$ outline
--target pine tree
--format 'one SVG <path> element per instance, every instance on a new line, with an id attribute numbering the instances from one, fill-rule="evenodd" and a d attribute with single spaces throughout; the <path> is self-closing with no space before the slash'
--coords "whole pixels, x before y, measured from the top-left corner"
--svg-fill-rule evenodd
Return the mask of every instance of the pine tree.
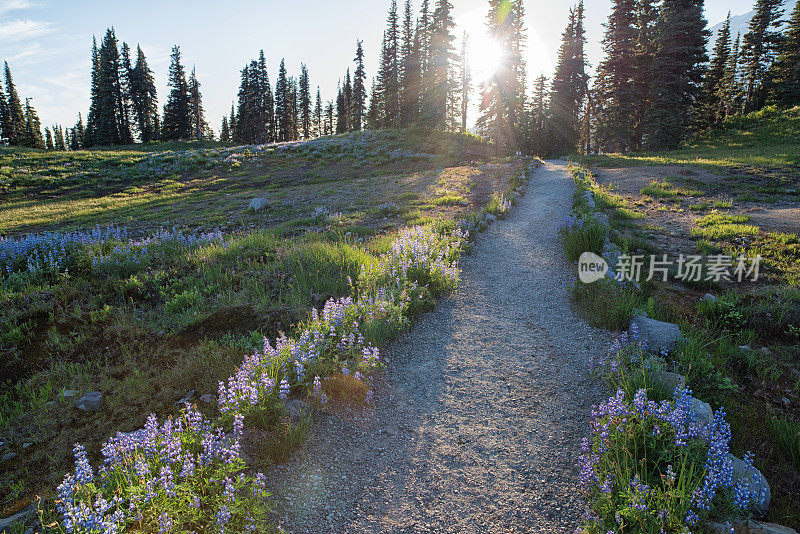
<path id="1" fill-rule="evenodd" d="M 364 55 L 362 41 L 357 41 L 356 55 L 354 59 L 356 66 L 353 79 L 353 99 L 351 108 L 352 110 L 352 129 L 358 131 L 363 128 L 366 105 L 366 90 L 365 85 L 366 73 L 364 63 Z M 321 100 L 318 91 L 317 104 L 319 110 L 321 107 Z"/>
<path id="2" fill-rule="evenodd" d="M 472 88 L 471 83 L 472 79 L 468 54 L 468 47 L 469 37 L 466 31 L 463 34 L 462 41 L 460 75 L 461 81 L 460 85 L 461 89 L 461 131 L 466 133 L 467 127 L 467 116 L 469 104 L 469 96 Z"/>
<path id="3" fill-rule="evenodd" d="M 290 116 L 291 124 L 291 140 L 295 140 L 299 139 L 300 135 L 299 133 L 300 129 L 298 97 L 298 87 L 297 80 L 291 76 L 289 85 L 290 89 L 290 108 L 291 112 Z"/>
<path id="4" fill-rule="evenodd" d="M 522 2 L 518 0 L 489 0 L 490 9 L 486 18 L 490 36 L 501 46 L 502 54 L 500 62 L 491 78 L 483 87 L 483 99 L 481 103 L 482 114 L 478 121 L 478 129 L 500 146 L 515 147 L 519 145 L 525 101 L 525 68 L 522 51 L 524 36 Z"/>
<path id="5" fill-rule="evenodd" d="M 692 121 L 692 106 L 698 97 L 703 77 L 703 63 L 707 61 L 706 46 L 708 33 L 703 15 L 703 0 L 664 0 L 656 30 L 656 54 L 652 70 L 652 104 L 646 115 L 645 142 L 647 148 L 656 150 L 673 149 L 685 138 Z"/>
<path id="6" fill-rule="evenodd" d="M 122 70 L 117 41 L 113 28 L 108 28 L 99 49 L 93 39 L 92 60 L 91 102 L 85 139 L 87 146 L 98 145 L 115 145 L 131 141 L 130 125 L 126 118 L 126 102 L 123 92 L 122 80 L 120 75 Z"/>
<path id="7" fill-rule="evenodd" d="M 326 135 L 334 133 L 334 126 L 333 122 L 334 118 L 334 105 L 333 101 L 329 101 L 326 107 L 326 115 L 327 121 L 325 131 L 326 131 Z"/>
<path id="8" fill-rule="evenodd" d="M 200 90 L 200 82 L 197 80 L 195 67 L 193 67 L 188 84 L 190 117 L 192 130 L 191 139 L 202 140 L 213 136 L 207 123 L 204 116 L 204 111 L 202 103 L 202 96 Z"/>
<path id="9" fill-rule="evenodd" d="M 452 32 L 454 25 L 452 14 L 452 6 L 449 0 L 437 0 L 430 27 L 426 69 L 427 81 L 421 104 L 422 112 L 421 116 L 422 122 L 425 126 L 442 130 L 454 130 L 454 117 L 449 113 L 453 108 L 452 104 L 457 95 L 453 81 L 454 39 Z"/>
<path id="10" fill-rule="evenodd" d="M 766 96 L 764 89 L 770 84 L 767 78 L 768 68 L 776 58 L 781 42 L 780 30 L 783 0 L 756 0 L 755 13 L 749 24 L 748 31 L 743 38 L 740 61 L 742 65 L 745 84 L 744 109 L 745 113 L 758 109 L 763 106 Z"/>
<path id="11" fill-rule="evenodd" d="M 720 88 L 720 99 L 723 112 L 723 118 L 727 118 L 733 116 L 741 111 L 741 95 L 742 93 L 740 85 L 739 75 L 740 34 L 738 33 L 734 41 L 724 75 Z"/>
<path id="12" fill-rule="evenodd" d="M 90 106 L 87 118 L 87 123 L 84 138 L 84 147 L 90 147 L 96 145 L 96 126 L 98 110 L 97 108 L 100 100 L 99 73 L 100 68 L 99 53 L 95 36 L 93 36 L 91 55 L 91 65 Z"/>
<path id="13" fill-rule="evenodd" d="M 533 154 L 545 154 L 547 150 L 545 139 L 545 128 L 548 120 L 547 113 L 549 100 L 547 84 L 547 78 L 544 74 L 540 74 L 540 76 L 536 78 L 533 91 L 531 115 L 529 125 L 530 133 L 527 141 L 526 152 Z"/>
<path id="14" fill-rule="evenodd" d="M 379 85 L 379 90 L 381 94 L 382 114 L 384 121 L 383 127 L 399 127 L 400 119 L 399 36 L 398 13 L 396 0 L 392 0 L 387 18 L 387 28 L 384 34 L 378 77 Z"/>
<path id="15" fill-rule="evenodd" d="M 119 79 L 120 89 L 119 118 L 121 143 L 125 144 L 129 144 L 133 142 L 132 129 L 132 81 L 133 69 L 130 54 L 130 48 L 127 43 L 123 42 L 120 52 L 119 61 Z"/>
<path id="16" fill-rule="evenodd" d="M 3 129 L 3 134 L 10 145 L 20 145 L 24 142 L 26 131 L 26 123 L 25 114 L 20 99 L 13 81 L 12 75 L 7 62 L 5 62 L 4 67 L 6 96 L 7 100 L 6 104 L 5 123 Z"/>
<path id="17" fill-rule="evenodd" d="M 798 1 L 791 15 L 780 54 L 775 63 L 773 71 L 774 87 L 770 100 L 779 105 L 788 107 L 800 104 L 800 1 Z"/>
<path id="18" fill-rule="evenodd" d="M 70 137 L 70 143 L 69 145 L 71 150 L 78 150 L 84 147 L 84 143 L 85 131 L 83 123 L 81 114 L 79 113 L 77 122 L 76 123 L 72 130 L 72 133 Z"/>
<path id="19" fill-rule="evenodd" d="M 53 136 L 49 127 L 45 127 L 45 148 L 48 150 L 54 150 Z"/>
<path id="20" fill-rule="evenodd" d="M 236 139 L 236 133 L 238 130 L 238 123 L 234 107 L 234 105 L 232 104 L 230 112 L 229 129 L 230 127 L 232 141 Z"/>
<path id="21" fill-rule="evenodd" d="M 414 31 L 414 23 L 410 0 L 405 0 L 404 15 L 402 29 L 402 39 L 400 59 L 400 124 L 404 126 L 412 125 L 418 120 L 420 93 L 421 71 L 419 43 L 420 33 Z"/>
<path id="22" fill-rule="evenodd" d="M 258 91 L 257 106 L 258 111 L 257 132 L 256 138 L 258 143 L 263 143 L 275 141 L 275 102 L 268 74 L 264 52 L 262 48 L 259 54 L 257 66 L 257 85 L 256 90 Z"/>
<path id="23" fill-rule="evenodd" d="M 277 142 L 283 142 L 292 140 L 292 132 L 291 115 L 292 111 L 291 94 L 291 90 L 287 76 L 284 60 L 282 59 L 279 69 L 275 92 L 275 109 L 277 132 Z"/>
<path id="24" fill-rule="evenodd" d="M 31 98 L 26 98 L 25 109 L 25 127 L 21 146 L 45 149 L 45 142 L 41 130 L 41 126 L 39 118 L 36 112 L 30 103 Z"/>
<path id="25" fill-rule="evenodd" d="M 323 114 L 321 95 L 319 85 L 317 88 L 315 108 L 314 107 L 315 127 L 315 133 L 317 137 L 323 135 L 322 112 Z"/>
<path id="26" fill-rule="evenodd" d="M 635 75 L 635 58 L 638 33 L 637 24 L 637 0 L 614 0 L 612 10 L 607 23 L 603 45 L 605 57 L 598 67 L 596 86 L 598 104 L 597 131 L 599 146 L 606 151 L 627 151 L 636 146 L 635 135 L 636 108 Z"/>
<path id="27" fill-rule="evenodd" d="M 225 143 L 229 143 L 231 139 L 229 125 L 228 121 L 228 117 L 223 116 L 222 121 L 220 132 L 220 142 Z"/>
<path id="28" fill-rule="evenodd" d="M 658 18 L 658 10 L 655 4 L 655 0 L 637 0 L 636 21 L 637 39 L 635 48 L 633 85 L 635 110 L 634 129 L 632 136 L 632 149 L 637 150 L 642 149 L 646 114 L 652 102 L 651 81 L 651 71 L 656 51 L 655 39 L 656 25 Z"/>
<path id="29" fill-rule="evenodd" d="M 302 127 L 302 133 L 304 140 L 311 137 L 312 124 L 311 113 L 311 98 L 309 77 L 307 69 L 305 64 L 301 64 L 301 72 L 299 78 L 299 106 L 300 120 Z"/>
<path id="30" fill-rule="evenodd" d="M 0 144 L 2 144 L 3 140 L 6 136 L 4 132 L 5 132 L 7 128 L 6 124 L 7 120 L 8 109 L 7 104 L 7 100 L 1 82 L 0 84 Z"/>
<path id="31" fill-rule="evenodd" d="M 68 144 L 66 141 L 65 134 L 64 130 L 61 125 L 57 125 L 54 129 L 54 147 L 56 150 L 65 151 L 67 148 Z M 67 133 L 68 135 L 68 128 Z"/>
<path id="32" fill-rule="evenodd" d="M 586 60 L 584 52 L 583 5 L 581 1 L 577 8 L 570 9 L 569 22 L 562 36 L 562 42 L 558 56 L 558 61 L 552 84 L 550 103 L 550 122 L 549 127 L 550 151 L 561 154 L 575 150 L 580 139 L 580 115 L 583 101 L 587 92 Z"/>
<path id="33" fill-rule="evenodd" d="M 381 114 L 381 110 L 382 108 L 380 98 L 379 85 L 377 79 L 373 78 L 371 86 L 370 96 L 366 118 L 366 124 L 368 129 L 378 129 L 382 127 L 383 121 Z"/>
<path id="34" fill-rule="evenodd" d="M 154 131 L 156 118 L 158 114 L 157 93 L 153 73 L 148 66 L 146 58 L 140 46 L 137 46 L 137 59 L 129 77 L 129 85 L 131 104 L 140 140 L 143 144 L 155 140 Z"/>
<path id="35" fill-rule="evenodd" d="M 726 70 L 730 61 L 731 49 L 730 11 L 725 22 L 718 32 L 709 67 L 706 71 L 703 83 L 701 95 L 698 104 L 697 127 L 703 129 L 724 119 L 725 115 L 725 108 L 723 100 L 723 86 Z"/>
<path id="36" fill-rule="evenodd" d="M 180 47 L 176 45 L 172 50 L 168 85 L 171 89 L 164 107 L 163 122 L 161 128 L 161 137 L 165 140 L 174 140 L 189 139 L 192 134 L 192 123 L 189 90 L 184 68 L 181 62 Z"/>

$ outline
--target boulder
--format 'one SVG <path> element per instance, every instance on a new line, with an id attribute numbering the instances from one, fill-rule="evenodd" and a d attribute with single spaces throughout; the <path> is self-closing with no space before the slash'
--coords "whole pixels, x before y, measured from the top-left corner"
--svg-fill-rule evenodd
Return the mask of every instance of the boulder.
<path id="1" fill-rule="evenodd" d="M 493 215 L 495 214 L 488 213 L 487 212 L 486 217 L 487 222 L 493 222 L 497 220 L 497 216 Z"/>
<path id="2" fill-rule="evenodd" d="M 593 213 L 593 217 L 598 224 L 602 227 L 608 229 L 610 228 L 610 221 L 608 216 L 603 213 L 599 212 Z"/>
<path id="3" fill-rule="evenodd" d="M 797 534 L 797 531 L 791 528 L 772 523 L 768 523 L 754 520 L 748 520 L 746 521 L 736 521 L 729 525 L 717 522 L 710 522 L 706 524 L 707 531 L 713 534 L 730 534 L 732 526 L 734 534 Z"/>
<path id="4" fill-rule="evenodd" d="M 36 505 L 31 505 L 23 510 L 11 516 L 3 518 L 0 518 L 0 532 L 4 532 L 11 531 L 10 527 L 15 523 L 24 519 L 36 513 Z"/>
<path id="5" fill-rule="evenodd" d="M 249 209 L 256 212 L 261 211 L 269 207 L 269 204 L 266 198 L 255 198 L 250 201 L 248 208 Z"/>
<path id="6" fill-rule="evenodd" d="M 104 403 L 104 401 L 102 393 L 97 391 L 92 391 L 79 398 L 74 404 L 75 407 L 80 410 L 86 412 L 92 412 L 100 410 Z"/>
<path id="7" fill-rule="evenodd" d="M 759 470 L 752 466 L 748 466 L 744 461 L 730 454 L 729 455 L 732 461 L 733 472 L 735 478 L 742 478 L 748 483 L 751 494 L 761 495 L 761 502 L 755 502 L 751 504 L 751 510 L 756 518 L 765 516 L 768 510 L 771 497 L 771 493 L 769 485 L 765 477 Z"/>
<path id="8" fill-rule="evenodd" d="M 174 403 L 176 405 L 183 404 L 188 406 L 190 403 L 190 399 L 194 396 L 195 392 L 195 390 L 191 390 L 185 394 L 182 398 Z"/>
<path id="9" fill-rule="evenodd" d="M 691 411 L 694 416 L 697 423 L 705 425 L 710 425 L 713 421 L 713 411 L 708 403 L 692 397 L 691 400 Z"/>
<path id="10" fill-rule="evenodd" d="M 310 413 L 310 405 L 306 402 L 300 399 L 296 399 L 288 399 L 285 403 L 285 409 L 291 420 L 298 420 Z"/>
<path id="11" fill-rule="evenodd" d="M 210 403 L 215 403 L 217 400 L 215 395 L 208 393 L 210 394 L 205 394 L 199 397 L 199 400 L 202 402 L 212 404 Z"/>
<path id="12" fill-rule="evenodd" d="M 629 331 L 633 335 L 639 340 L 646 343 L 646 347 L 649 351 L 656 352 L 660 352 L 663 348 L 669 351 L 674 348 L 677 342 L 683 339 L 683 336 L 678 325 L 655 320 L 642 315 L 638 315 L 632 319 Z"/>
<path id="13" fill-rule="evenodd" d="M 677 373 L 666 371 L 658 371 L 654 373 L 654 378 L 673 391 L 677 388 L 685 389 L 686 379 L 684 376 Z"/>

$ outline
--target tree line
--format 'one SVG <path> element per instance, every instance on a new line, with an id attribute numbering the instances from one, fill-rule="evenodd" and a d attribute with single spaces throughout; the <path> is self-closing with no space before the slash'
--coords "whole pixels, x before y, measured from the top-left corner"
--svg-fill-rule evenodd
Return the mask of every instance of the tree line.
<path id="1" fill-rule="evenodd" d="M 585 12 L 582 0 L 570 9 L 552 80 L 543 75 L 530 79 L 527 74 L 523 0 L 488 0 L 487 31 L 504 51 L 494 74 L 479 86 L 480 110 L 476 131 L 503 147 L 537 154 L 561 154 L 577 150 L 585 152 L 672 149 L 691 136 L 730 117 L 770 105 L 789 106 L 800 104 L 800 1 L 786 20 L 782 0 L 756 0 L 753 18 L 745 35 L 731 36 L 730 14 L 718 32 L 710 59 L 706 49 L 710 35 L 703 17 L 703 0 L 613 0 L 602 43 L 604 56 L 592 81 L 585 54 Z M 467 129 L 467 111 L 472 90 L 466 34 L 461 39 L 461 51 L 457 51 L 450 0 L 422 0 L 416 15 L 409 0 L 405 0 L 401 14 L 396 0 L 391 0 L 379 52 L 379 68 L 367 91 L 363 41 L 357 40 L 353 62 L 339 81 L 335 98 L 323 102 L 319 86 L 313 95 L 307 66 L 301 63 L 298 75 L 290 75 L 282 59 L 273 90 L 269 78 L 264 51 L 242 68 L 238 94 L 229 115 L 223 118 L 219 137 L 220 141 L 250 144 L 291 141 L 364 129 L 416 127 L 455 131 Z M 200 87 L 195 67 L 187 77 L 179 46 L 173 47 L 169 71 L 169 91 L 163 112 L 159 113 L 155 82 L 142 49 L 137 45 L 135 61 L 126 42 L 120 47 L 113 28 L 109 28 L 100 44 L 92 43 L 91 103 L 85 126 L 81 115 L 71 129 L 56 124 L 42 132 L 39 119 L 28 98 L 22 103 L 6 63 L 4 88 L 0 85 L 0 135 L 10 144 L 58 150 L 162 140 L 212 139 L 214 135 L 205 118 Z"/>

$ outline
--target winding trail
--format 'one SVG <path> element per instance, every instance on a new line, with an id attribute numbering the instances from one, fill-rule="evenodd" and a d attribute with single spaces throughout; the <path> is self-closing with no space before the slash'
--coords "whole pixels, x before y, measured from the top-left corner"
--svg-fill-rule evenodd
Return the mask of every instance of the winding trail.
<path id="1" fill-rule="evenodd" d="M 556 231 L 569 212 L 574 186 L 563 161 L 552 161 L 534 172 L 525 194 L 507 220 L 495 223 L 479 238 L 474 252 L 462 260 L 461 286 L 386 350 L 390 363 L 381 384 L 377 384 L 374 414 L 357 416 L 320 416 L 306 446 L 291 462 L 274 470 L 271 477 L 284 526 L 289 532 L 329 533 L 504 532 L 571 532 L 579 523 L 582 511 L 577 488 L 579 443 L 586 434 L 591 405 L 603 399 L 598 382 L 587 375 L 588 354 L 606 349 L 610 334 L 591 328 L 576 316 L 563 285 L 572 278 Z"/>

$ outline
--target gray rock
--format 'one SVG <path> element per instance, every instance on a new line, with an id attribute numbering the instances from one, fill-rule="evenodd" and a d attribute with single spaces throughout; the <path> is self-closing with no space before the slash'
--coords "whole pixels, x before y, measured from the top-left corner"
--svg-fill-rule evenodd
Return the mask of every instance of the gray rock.
<path id="1" fill-rule="evenodd" d="M 102 408 L 104 401 L 102 393 L 97 391 L 91 391 L 83 396 L 74 403 L 74 406 L 81 411 L 90 412 L 98 411 Z"/>
<path id="2" fill-rule="evenodd" d="M 65 399 L 69 399 L 73 398 L 77 396 L 79 392 L 76 390 L 72 390 L 68 389 L 63 391 L 60 395 L 60 397 Z"/>
<path id="3" fill-rule="evenodd" d="M 691 411 L 694 416 L 697 423 L 705 425 L 711 424 L 713 421 L 713 411 L 708 403 L 692 397 L 691 400 Z"/>
<path id="4" fill-rule="evenodd" d="M 797 531 L 791 528 L 776 524 L 763 522 L 754 520 L 738 520 L 732 523 L 735 534 L 797 534 Z M 705 524 L 707 529 L 711 534 L 730 534 L 730 529 L 726 524 L 717 522 L 710 522 Z"/>
<path id="5" fill-rule="evenodd" d="M 703 301 L 712 303 L 717 301 L 718 299 L 717 297 L 709 293 L 707 293 L 700 299 Z"/>
<path id="6" fill-rule="evenodd" d="M 605 259 L 609 266 L 609 271 L 615 271 L 621 251 L 619 247 L 615 244 L 611 242 L 606 242 L 603 247 L 602 256 Z"/>
<path id="7" fill-rule="evenodd" d="M 269 204 L 266 198 L 255 198 L 250 201 L 248 208 L 249 209 L 256 212 L 261 211 L 268 208 Z"/>
<path id="8" fill-rule="evenodd" d="M 602 227 L 606 228 L 606 229 L 610 228 L 610 221 L 608 216 L 601 212 L 597 212 L 593 214 L 593 216 L 596 222 Z"/>
<path id="9" fill-rule="evenodd" d="M 0 532 L 6 532 L 13 524 L 26 518 L 36 513 L 36 509 L 35 505 L 30 505 L 29 507 L 11 516 L 4 518 L 0 518 Z"/>
<path id="10" fill-rule="evenodd" d="M 175 404 L 177 405 L 182 404 L 188 405 L 190 400 L 194 395 L 195 394 L 195 390 L 190 390 L 184 397 L 174 403 Z"/>
<path id="11" fill-rule="evenodd" d="M 18 455 L 16 453 L 12 452 L 7 452 L 1 457 L 0 458 L 0 463 L 4 464 L 9 463 L 15 459 L 16 459 Z"/>
<path id="12" fill-rule="evenodd" d="M 666 371 L 658 371 L 654 374 L 654 378 L 667 387 L 674 391 L 677 388 L 684 388 L 686 383 L 686 378 L 682 375 L 677 373 Z"/>
<path id="13" fill-rule="evenodd" d="M 629 329 L 632 334 L 635 333 L 638 340 L 646 342 L 646 348 L 653 352 L 659 352 L 663 349 L 672 350 L 678 341 L 682 340 L 683 336 L 678 325 L 655 320 L 640 315 L 633 318 Z"/>
<path id="14" fill-rule="evenodd" d="M 310 413 L 310 405 L 306 402 L 300 399 L 288 399 L 285 403 L 285 409 L 291 420 L 297 420 Z"/>
<path id="15" fill-rule="evenodd" d="M 459 205 L 462 206 L 468 206 L 469 204 L 469 202 L 465 200 L 461 200 L 460 202 L 459 200 Z"/>
<path id="16" fill-rule="evenodd" d="M 754 516 L 757 518 L 763 517 L 768 511 L 771 497 L 771 493 L 769 485 L 765 477 L 759 470 L 754 467 L 748 467 L 743 460 L 729 454 L 732 461 L 734 476 L 744 479 L 749 486 L 751 494 L 760 495 L 762 501 L 751 503 L 751 508 Z"/>
<path id="17" fill-rule="evenodd" d="M 596 204 L 593 197 L 587 197 L 587 203 L 590 209 L 594 209 L 596 208 Z"/>
<path id="18" fill-rule="evenodd" d="M 763 355 L 768 356 L 772 355 L 772 354 L 771 350 L 767 347 L 765 346 L 760 349 L 760 351 Z"/>
<path id="19" fill-rule="evenodd" d="M 752 351 L 752 348 L 748 345 L 743 345 L 738 347 L 741 352 L 748 352 Z"/>
<path id="20" fill-rule="evenodd" d="M 200 396 L 199 400 L 202 402 L 212 404 L 210 403 L 215 403 L 217 399 L 215 395 L 211 394 L 205 394 L 201 396 Z"/>
<path id="21" fill-rule="evenodd" d="M 493 222 L 497 220 L 497 218 L 494 214 L 488 213 L 487 212 L 486 217 L 487 222 Z"/>

